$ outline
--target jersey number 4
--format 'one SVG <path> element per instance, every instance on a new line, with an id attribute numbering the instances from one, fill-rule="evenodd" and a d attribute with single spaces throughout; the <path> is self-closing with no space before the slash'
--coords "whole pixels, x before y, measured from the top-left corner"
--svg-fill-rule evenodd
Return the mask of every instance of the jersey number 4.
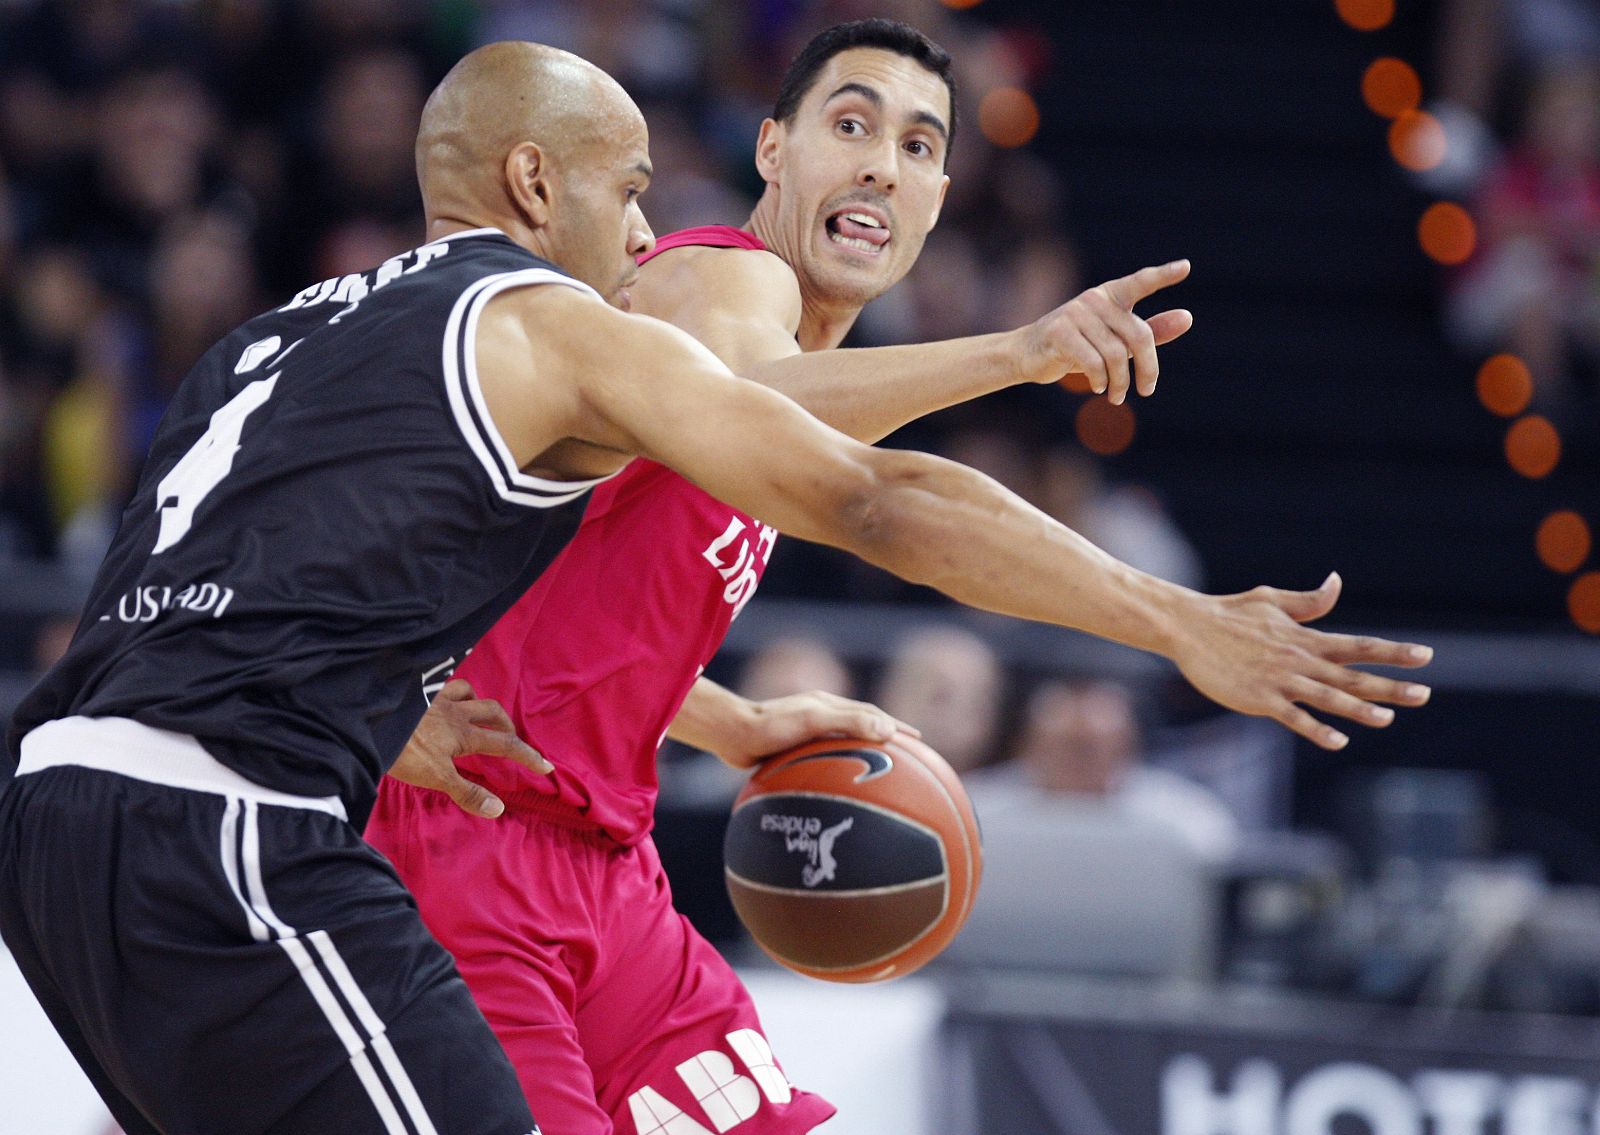
<path id="1" fill-rule="evenodd" d="M 231 471 L 246 419 L 271 397 L 281 371 L 270 377 L 251 382 L 212 415 L 206 431 L 157 485 L 156 503 L 160 516 L 159 535 L 152 554 L 158 554 L 172 547 L 186 535 L 192 525 L 196 508 Z M 234 373 L 245 373 L 258 367 L 277 351 L 282 342 L 275 336 L 247 347 Z"/>

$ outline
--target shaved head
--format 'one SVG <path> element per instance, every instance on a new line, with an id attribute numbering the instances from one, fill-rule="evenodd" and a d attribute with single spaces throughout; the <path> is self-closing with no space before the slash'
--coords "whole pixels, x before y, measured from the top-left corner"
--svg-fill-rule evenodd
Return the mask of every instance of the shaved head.
<path id="1" fill-rule="evenodd" d="M 488 206 L 496 196 L 505 158 L 519 143 L 535 142 L 549 158 L 559 161 L 598 142 L 623 119 L 639 113 L 630 98 L 608 74 L 574 54 L 540 44 L 510 41 L 490 44 L 471 53 L 458 62 L 429 97 L 421 117 L 416 148 L 418 177 L 429 218 L 438 214 L 434 203 L 448 209 L 456 198 L 475 197 Z"/>
<path id="2" fill-rule="evenodd" d="M 625 284 L 642 241 L 653 241 L 634 200 L 651 175 L 645 124 L 636 104 L 610 75 L 574 54 L 541 44 L 509 41 L 485 45 L 461 59 L 433 92 L 422 111 L 416 146 L 417 172 L 431 239 L 461 228 L 494 227 L 593 286 L 610 298 Z M 617 218 L 602 215 L 614 199 Z M 616 232 L 592 231 L 601 224 Z"/>

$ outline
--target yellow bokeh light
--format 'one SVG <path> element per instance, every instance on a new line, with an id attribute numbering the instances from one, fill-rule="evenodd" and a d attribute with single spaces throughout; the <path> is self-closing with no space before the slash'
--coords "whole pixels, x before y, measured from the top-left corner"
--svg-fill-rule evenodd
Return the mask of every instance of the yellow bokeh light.
<path id="1" fill-rule="evenodd" d="M 1122 453 L 1131 445 L 1135 432 L 1135 417 L 1132 409 L 1128 404 L 1114 405 L 1103 398 L 1094 398 L 1082 404 L 1075 418 L 1076 434 L 1081 444 L 1090 451 L 1102 456 L 1112 456 Z"/>
<path id="2" fill-rule="evenodd" d="M 1533 387 L 1531 375 L 1525 363 L 1515 355 L 1502 353 L 1492 356 L 1483 363 L 1477 374 L 1476 387 L 1479 399 L 1488 410 L 1502 417 L 1514 417 L 1524 411 L 1531 400 Z"/>
<path id="3" fill-rule="evenodd" d="M 979 124 L 982 132 L 994 145 L 1004 148 L 1014 148 L 1024 145 L 1034 137 L 1040 124 L 1040 115 L 1036 103 L 1029 93 L 1017 87 L 998 87 L 985 94 L 979 105 Z"/>
<path id="4" fill-rule="evenodd" d="M 1377 30 L 1386 26 L 1392 21 L 1394 14 L 1394 0 L 1336 0 L 1335 6 L 1339 16 L 1346 23 L 1357 30 L 1368 31 Z"/>
<path id="5" fill-rule="evenodd" d="M 1568 610 L 1573 621 L 1583 630 L 1591 634 L 1600 633 L 1600 572 L 1590 572 L 1576 577 L 1568 593 Z"/>
<path id="6" fill-rule="evenodd" d="M 1370 64 L 1363 76 L 1361 84 L 1362 97 L 1369 109 L 1386 118 L 1394 118 L 1403 113 L 1416 110 L 1421 101 L 1421 83 L 1415 69 L 1403 60 L 1391 57 L 1382 57 Z"/>
<path id="7" fill-rule="evenodd" d="M 1424 111 L 1413 110 L 1401 113 L 1391 123 L 1388 134 L 1389 148 L 1394 159 L 1405 168 L 1418 172 L 1434 169 L 1444 161 L 1447 144 L 1444 129 L 1434 116 Z"/>
<path id="8" fill-rule="evenodd" d="M 1541 415 L 1528 415 L 1515 421 L 1508 431 L 1505 442 L 1506 457 L 1512 468 L 1522 475 L 1531 479 L 1540 479 L 1552 472 L 1561 458 L 1561 445 L 1559 435 L 1552 424 Z"/>
<path id="9" fill-rule="evenodd" d="M 1425 211 L 1419 221 L 1418 236 L 1422 249 L 1432 259 L 1444 265 L 1456 265 L 1464 262 L 1471 256 L 1476 244 L 1476 227 L 1471 217 L 1464 208 L 1452 202 L 1436 202 Z"/>
<path id="10" fill-rule="evenodd" d="M 1541 523 L 1536 533 L 1536 549 L 1542 563 L 1553 571 L 1564 573 L 1576 571 L 1588 559 L 1592 546 L 1592 537 L 1588 524 L 1579 514 L 1567 510 L 1550 513 Z"/>

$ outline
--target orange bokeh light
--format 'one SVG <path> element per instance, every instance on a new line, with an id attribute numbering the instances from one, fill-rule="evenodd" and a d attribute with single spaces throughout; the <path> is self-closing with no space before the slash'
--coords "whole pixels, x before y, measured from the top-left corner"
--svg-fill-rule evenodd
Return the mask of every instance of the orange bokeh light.
<path id="1" fill-rule="evenodd" d="M 1413 110 L 1403 112 L 1393 119 L 1388 132 L 1388 142 L 1391 153 L 1397 163 L 1408 169 L 1419 172 L 1434 169 L 1444 160 L 1447 145 L 1444 129 L 1437 119 L 1426 111 Z"/>
<path id="2" fill-rule="evenodd" d="M 1508 431 L 1505 442 L 1505 451 L 1508 462 L 1516 472 L 1531 479 L 1543 478 L 1553 471 L 1560 459 L 1561 451 L 1560 438 L 1552 424 L 1544 416 L 1528 415 L 1516 421 Z"/>
<path id="3" fill-rule="evenodd" d="M 1589 633 L 1600 633 L 1600 572 L 1591 571 L 1577 577 L 1568 592 L 1568 610 L 1573 620 L 1580 628 Z"/>
<path id="4" fill-rule="evenodd" d="M 977 6 L 983 0 L 940 0 L 945 7 L 953 9 L 968 9 Z"/>
<path id="5" fill-rule="evenodd" d="M 1554 572 L 1568 573 L 1575 571 L 1588 559 L 1592 546 L 1591 532 L 1585 520 L 1575 512 L 1563 510 L 1552 513 L 1541 522 L 1536 535 L 1536 548 L 1541 561 Z"/>
<path id="6" fill-rule="evenodd" d="M 1057 383 L 1070 392 L 1078 394 L 1089 394 L 1093 392 L 1087 375 L 1080 372 L 1076 372 L 1065 375 Z"/>
<path id="7" fill-rule="evenodd" d="M 989 91 L 981 100 L 978 113 L 981 132 L 995 145 L 1004 148 L 1014 148 L 1024 145 L 1034 137 L 1040 124 L 1040 115 L 1036 103 L 1029 93 L 1017 87 L 998 87 Z"/>
<path id="8" fill-rule="evenodd" d="M 1421 101 L 1421 82 L 1415 69 L 1403 60 L 1391 57 L 1381 57 L 1370 64 L 1363 76 L 1361 84 L 1362 97 L 1369 109 L 1386 118 L 1394 118 L 1405 112 L 1416 110 Z"/>
<path id="9" fill-rule="evenodd" d="M 1335 7 L 1341 19 L 1353 28 L 1364 31 L 1372 31 L 1387 26 L 1393 18 L 1395 5 L 1393 0 L 1336 0 Z"/>
<path id="10" fill-rule="evenodd" d="M 1076 434 L 1081 444 L 1090 451 L 1102 456 L 1112 456 L 1124 452 L 1132 442 L 1135 432 L 1135 417 L 1132 409 L 1128 404 L 1114 405 L 1103 398 L 1094 398 L 1082 404 L 1075 417 Z"/>
<path id="11" fill-rule="evenodd" d="M 1503 417 L 1513 417 L 1521 413 L 1530 402 L 1533 388 L 1531 375 L 1526 365 L 1517 356 L 1509 354 L 1497 354 L 1486 360 L 1479 369 L 1476 382 L 1477 394 L 1483 405 L 1492 412 Z"/>
<path id="12" fill-rule="evenodd" d="M 1471 217 L 1464 208 L 1452 202 L 1440 201 L 1430 206 L 1424 212 L 1418 223 L 1418 238 L 1424 252 L 1432 259 L 1442 264 L 1453 265 L 1462 263 L 1470 257 L 1476 245 L 1476 227 Z"/>

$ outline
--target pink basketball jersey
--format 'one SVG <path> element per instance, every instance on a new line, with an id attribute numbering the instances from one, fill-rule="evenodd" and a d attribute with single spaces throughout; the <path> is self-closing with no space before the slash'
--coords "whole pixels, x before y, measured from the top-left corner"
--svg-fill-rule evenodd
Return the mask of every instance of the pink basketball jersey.
<path id="1" fill-rule="evenodd" d="M 626 845 L 639 841 L 651 827 L 657 791 L 657 748 L 692 685 L 723 641 L 733 619 L 753 595 L 775 545 L 775 530 L 717 500 L 663 466 L 641 458 L 595 490 L 578 534 L 524 596 L 505 614 L 454 671 L 472 684 L 478 696 L 500 700 L 524 738 L 555 764 L 553 776 L 541 777 L 509 760 L 474 756 L 460 762 L 469 775 L 501 794 L 510 807 L 525 807 L 600 828 Z M 686 245 L 764 249 L 751 233 L 719 225 L 670 233 L 650 255 Z"/>

